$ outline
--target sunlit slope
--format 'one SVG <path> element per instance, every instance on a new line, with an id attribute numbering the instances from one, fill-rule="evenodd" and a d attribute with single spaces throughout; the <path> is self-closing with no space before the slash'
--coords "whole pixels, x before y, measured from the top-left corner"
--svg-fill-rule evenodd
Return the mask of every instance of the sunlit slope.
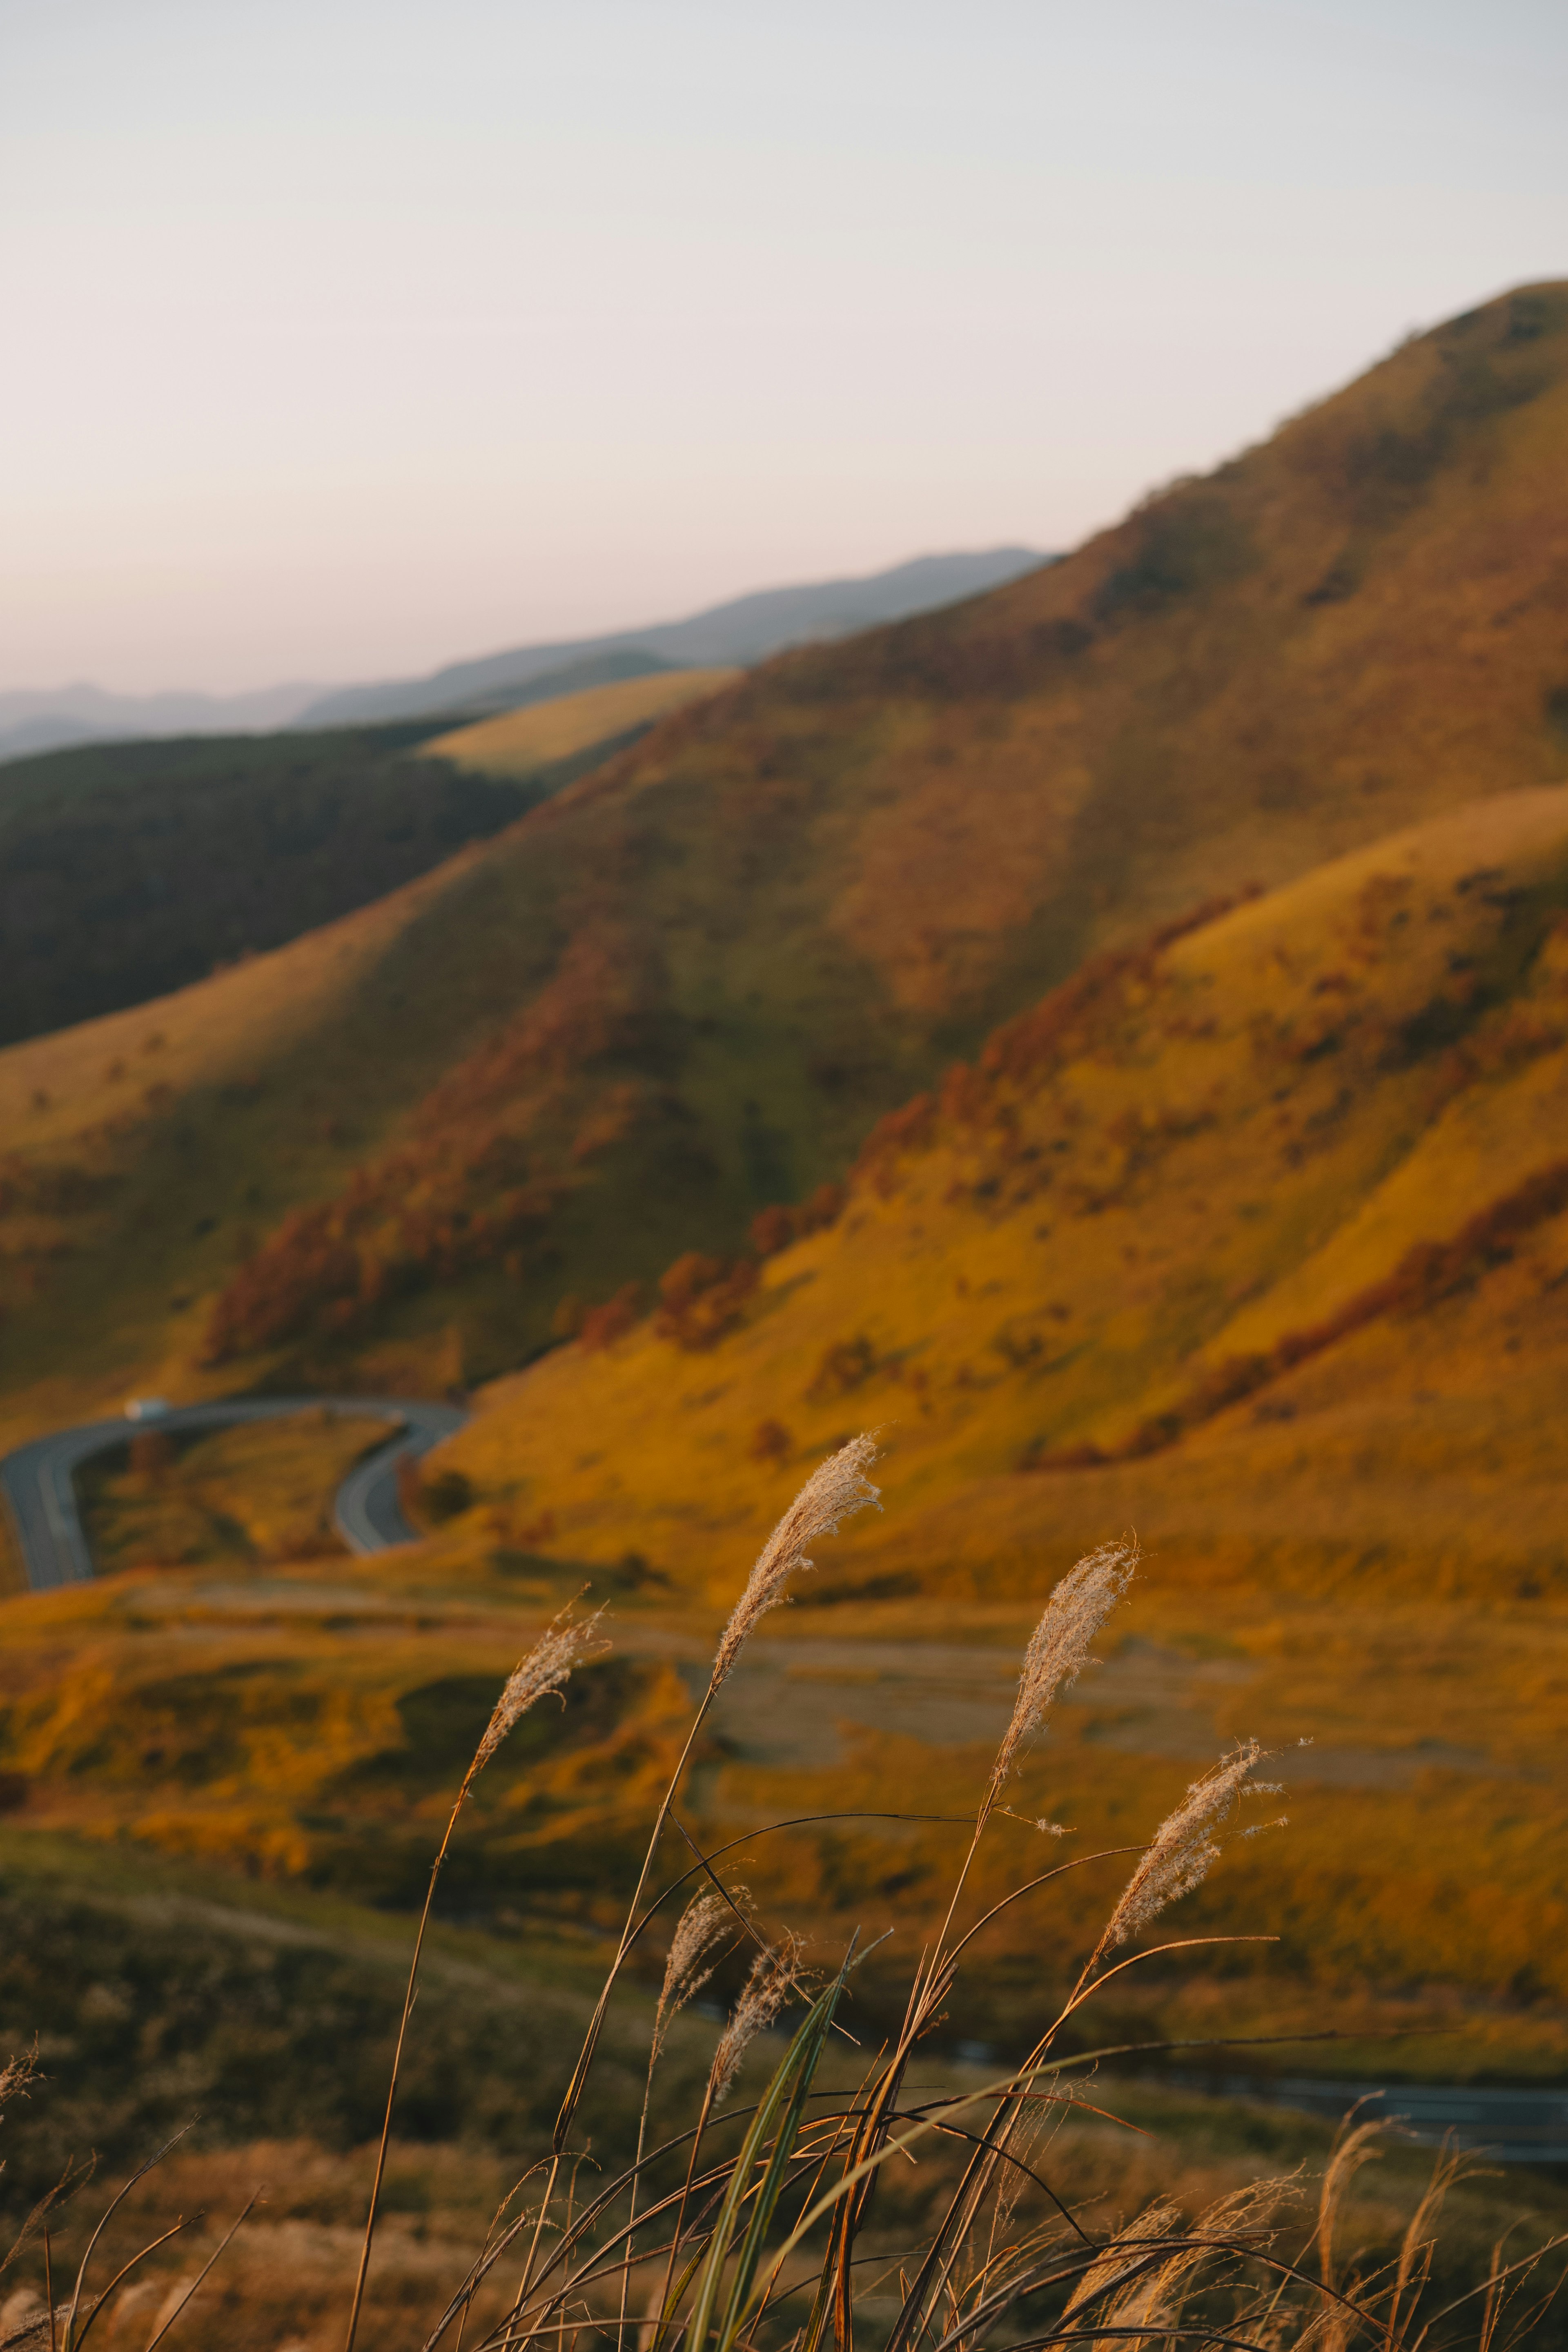
<path id="1" fill-rule="evenodd" d="M 1378 1591 L 1535 1591 L 1563 1580 L 1560 1410 L 1568 1336 L 1568 795 L 1541 789 L 1471 804 L 1165 940 L 1097 961 L 871 1136 L 837 1223 L 767 1259 L 756 1289 L 725 1294 L 718 1265 L 668 1290 L 662 1315 L 605 1348 L 571 1347 L 509 1383 L 443 1455 L 472 1475 L 497 1525 L 549 1523 L 552 1549 L 588 1560 L 637 1549 L 699 1588 L 761 1529 L 802 1468 L 847 1427 L 886 1423 L 907 1507 L 848 1544 L 857 1576 L 915 1575 L 922 1588 L 984 1598 L 1032 1588 L 1040 1539 L 1084 1542 L 1135 1518 L 1163 1575 L 1257 1576 L 1318 1591 L 1375 1564 Z"/>
<path id="2" fill-rule="evenodd" d="M 341 1184 L 370 1138 L 381 1138 L 447 1066 L 454 1027 L 478 1014 L 456 971 L 438 1003 L 411 981 L 406 956 L 448 892 L 469 906 L 469 929 L 482 928 L 483 869 L 472 850 L 368 908 L 171 996 L 0 1052 L 0 1442 L 116 1406 L 130 1384 L 191 1395 L 234 1385 L 218 1371 L 201 1371 L 204 1300 L 292 1201 Z"/>
<path id="3" fill-rule="evenodd" d="M 463 1329 L 471 1375 L 543 1340 L 563 1296 L 603 1297 L 653 1270 L 653 1234 L 733 1248 L 754 1208 L 840 1174 L 868 1122 L 1093 951 L 1220 890 L 1281 882 L 1333 855 L 1479 794 L 1568 778 L 1563 627 L 1568 588 L 1568 291 L 1521 291 L 1409 345 L 1359 383 L 1204 482 L 1181 485 L 1064 562 L 952 611 L 783 658 L 683 715 L 537 815 L 493 862 L 518 877 L 517 923 L 535 926 L 542 898 L 559 927 L 550 976 L 417 1113 L 417 1175 L 368 1171 L 368 1191 L 322 1212 L 342 1266 L 323 1314 L 297 1280 L 298 1244 L 265 1252 L 219 1316 L 219 1344 L 240 1361 L 268 1347 L 317 1347 L 340 1316 L 340 1345 L 433 1315 L 437 1293 Z M 491 1258 L 459 1239 L 440 1265 L 400 1236 L 401 1202 L 413 1182 L 448 1234 L 501 1210 L 496 1184 L 459 1171 L 501 1130 L 552 1206 Z M 572 1123 L 564 1159 L 548 1131 Z"/>
<path id="4" fill-rule="evenodd" d="M 1062 563 L 951 611 L 788 656 L 656 725 L 643 740 L 439 876 L 347 991 L 296 1024 L 286 1047 L 238 1010 L 259 963 L 238 979 L 232 1050 L 255 1114 L 172 1090 L 127 1121 L 104 1071 L 122 1048 L 58 1040 L 26 1066 L 47 1093 L 56 1051 L 99 1074 L 70 1124 L 15 1124 L 14 1214 L 47 1216 L 0 1265 L 0 1380 L 14 1390 L 101 1362 L 105 1379 L 213 1380 L 471 1381 L 527 1360 L 576 1309 L 652 1276 L 683 1248 L 738 1249 L 756 1210 L 841 1175 L 870 1124 L 1091 955 L 1220 892 L 1286 882 L 1331 856 L 1478 796 L 1568 781 L 1568 290 L 1517 292 L 1424 338 L 1205 482 L 1180 485 Z M 21 1087 L 22 1061 L 4 1056 L 0 1089 Z"/>
<path id="5" fill-rule="evenodd" d="M 563 696 L 447 732 L 426 747 L 429 754 L 493 776 L 527 781 L 588 752 L 609 752 L 660 718 L 689 702 L 703 699 L 732 683 L 741 673 L 729 667 L 655 673 Z"/>

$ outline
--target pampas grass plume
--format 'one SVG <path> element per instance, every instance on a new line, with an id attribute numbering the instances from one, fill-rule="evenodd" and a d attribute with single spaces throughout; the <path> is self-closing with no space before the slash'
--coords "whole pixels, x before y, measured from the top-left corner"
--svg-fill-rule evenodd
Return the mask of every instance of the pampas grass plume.
<path id="1" fill-rule="evenodd" d="M 746 2050 L 756 2034 L 772 2025 L 802 1979 L 803 1943 L 786 1929 L 776 1945 L 759 1953 L 715 2051 L 710 2077 L 710 2099 L 715 2106 L 721 2104 L 732 2085 Z"/>
<path id="2" fill-rule="evenodd" d="M 652 2046 L 655 2059 L 661 2052 L 669 2023 L 708 1981 L 717 1962 L 717 1947 L 736 1921 L 735 1906 L 718 1893 L 699 1894 L 682 1915 L 671 1941 L 656 2013 Z M 744 1900 L 745 1889 L 736 1889 L 736 1900 Z"/>
<path id="3" fill-rule="evenodd" d="M 730 1673 L 740 1652 L 760 1618 L 782 1601 L 791 1574 L 813 1567 L 805 1548 L 837 1530 L 847 1517 L 879 1500 L 880 1490 L 863 1475 L 878 1454 L 874 1436 L 861 1433 L 820 1465 L 776 1526 L 758 1559 L 744 1591 L 724 1631 L 715 1659 L 710 1688 L 715 1691 Z"/>
<path id="4" fill-rule="evenodd" d="M 1089 1659 L 1089 1648 L 1107 1615 L 1121 1596 L 1135 1571 L 1139 1555 L 1136 1540 L 1104 1545 L 1084 1558 L 1057 1584 L 1026 1651 L 1013 1716 L 998 1752 L 991 1787 L 990 1802 L 1006 1780 L 1025 1743 L 1037 1732 L 1058 1691 L 1070 1685 Z"/>
<path id="5" fill-rule="evenodd" d="M 1213 1832 L 1224 1822 L 1263 1752 L 1257 1739 L 1247 1739 L 1190 1786 L 1184 1799 L 1164 1821 L 1134 1871 L 1109 1922 L 1094 1957 L 1097 1961 L 1106 1951 L 1121 1945 L 1172 1903 L 1201 1883 L 1221 1850 Z"/>
<path id="6" fill-rule="evenodd" d="M 519 1719 L 543 1696 L 560 1693 L 574 1668 L 588 1656 L 607 1650 L 608 1643 L 595 1638 L 595 1630 L 605 1612 L 602 1607 L 582 1621 L 572 1618 L 570 1603 L 552 1622 L 532 1650 L 518 1664 L 501 1692 L 470 1767 L 470 1779 L 489 1760 Z"/>

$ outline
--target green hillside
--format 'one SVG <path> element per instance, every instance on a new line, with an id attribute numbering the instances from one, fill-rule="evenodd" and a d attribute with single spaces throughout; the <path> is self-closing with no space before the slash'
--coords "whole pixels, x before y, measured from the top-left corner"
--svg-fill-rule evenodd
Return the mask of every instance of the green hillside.
<path id="1" fill-rule="evenodd" d="M 953 610 L 784 657 L 700 705 L 375 914 L 324 993 L 325 934 L 100 1034 L 82 1030 L 0 1056 L 0 1098 L 13 1102 L 12 1215 L 0 1376 L 22 1417 L 41 1409 L 42 1381 L 218 1382 L 401 1376 L 443 1386 L 515 1365 L 629 1282 L 649 1283 L 681 1248 L 734 1251 L 757 1209 L 841 1176 L 869 1125 L 1086 959 L 1219 894 L 1286 881 L 1330 857 L 1479 796 L 1568 781 L 1563 605 L 1568 570 L 1568 289 L 1514 292 L 1426 336 L 1205 480 L 1180 483 L 1063 562 Z M 192 1024 L 209 1040 L 198 1058 L 120 1097 L 103 1073 Z"/>

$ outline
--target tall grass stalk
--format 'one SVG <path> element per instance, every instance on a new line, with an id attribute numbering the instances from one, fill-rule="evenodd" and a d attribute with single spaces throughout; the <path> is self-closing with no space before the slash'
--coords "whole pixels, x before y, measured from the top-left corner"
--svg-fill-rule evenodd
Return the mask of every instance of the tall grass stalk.
<path id="1" fill-rule="evenodd" d="M 574 1619 L 570 1605 L 556 1617 L 531 1651 L 520 1662 L 503 1688 L 455 1799 L 431 1869 L 412 1955 L 395 2044 L 382 2129 L 345 2341 L 345 2352 L 353 2352 L 367 2281 L 404 2051 L 414 2006 L 425 1940 L 437 1883 L 462 1810 L 477 1779 L 518 1721 L 544 1696 L 560 1696 L 574 1666 L 604 1643 L 595 1641 L 602 1609 L 584 1620 Z"/>

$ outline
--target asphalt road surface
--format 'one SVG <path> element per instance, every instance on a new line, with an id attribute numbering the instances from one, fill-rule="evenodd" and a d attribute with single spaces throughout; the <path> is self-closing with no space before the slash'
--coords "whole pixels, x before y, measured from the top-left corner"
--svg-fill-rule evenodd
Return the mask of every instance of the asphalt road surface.
<path id="1" fill-rule="evenodd" d="M 312 1395 L 227 1400 L 176 1408 L 152 1419 L 114 1418 L 60 1432 L 22 1446 L 0 1460 L 0 1488 L 33 1590 L 43 1590 L 90 1580 L 95 1571 L 77 1507 L 73 1475 L 87 1459 L 152 1428 L 176 1433 L 271 1418 L 321 1408 L 345 1417 L 383 1419 L 394 1426 L 387 1442 L 355 1467 L 337 1492 L 333 1521 L 342 1538 L 358 1554 L 374 1552 L 415 1538 L 398 1506 L 396 1478 L 399 1460 L 423 1454 L 462 1424 L 468 1416 L 452 1405 L 386 1398 Z"/>
<path id="2" fill-rule="evenodd" d="M 1215 2095 L 1259 2099 L 1340 2120 L 1354 2107 L 1358 2120 L 1388 2121 L 1396 2136 L 1430 2147 L 1450 2140 L 1459 2149 L 1481 2153 L 1496 2161 L 1553 2166 L 1568 2164 L 1568 2092 L 1561 2087 L 1542 2088 L 1397 2083 L 1385 2088 L 1313 2078 L 1226 2077 L 1186 2073 L 1171 2078 Z"/>

